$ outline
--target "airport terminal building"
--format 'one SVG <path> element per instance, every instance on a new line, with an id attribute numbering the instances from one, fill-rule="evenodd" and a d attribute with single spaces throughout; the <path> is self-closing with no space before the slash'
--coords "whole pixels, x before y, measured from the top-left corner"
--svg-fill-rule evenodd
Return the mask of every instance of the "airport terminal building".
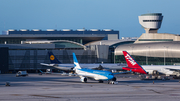
<path id="1" fill-rule="evenodd" d="M 101 30 L 97 29 L 89 29 L 91 30 L 81 29 L 74 30 L 68 29 L 56 30 L 52 29 L 48 29 L 45 31 L 37 29 L 29 30 L 23 29 L 17 30 L 13 30 L 11 29 L 0 35 L 0 51 L 5 51 L 7 59 L 6 60 L 6 69 L 2 68 L 0 68 L 1 73 L 4 73 L 10 71 L 26 70 L 31 71 L 42 69 L 47 69 L 49 68 L 54 69 L 51 67 L 41 66 L 40 63 L 50 63 L 50 61 L 48 55 L 48 51 L 52 51 L 62 63 L 73 63 L 72 53 L 75 52 L 80 63 L 113 63 L 114 61 L 114 49 L 120 44 L 133 43 L 135 40 L 132 41 L 131 39 L 123 40 L 119 40 L 119 31 L 117 31 L 110 29 L 105 29 Z"/>
<path id="2" fill-rule="evenodd" d="M 146 31 L 138 38 L 125 38 L 119 39 L 119 35 L 120 35 L 119 31 L 114 30 L 110 29 L 102 29 L 104 30 L 96 29 L 89 29 L 91 30 L 81 29 L 74 30 L 68 29 L 64 29 L 60 30 L 50 29 L 45 30 L 35 29 L 29 30 L 25 29 L 15 30 L 11 29 L 2 33 L 4 34 L 0 35 L 0 51 L 1 57 L 0 68 L 0 73 L 6 73 L 10 71 L 27 70 L 28 72 L 35 71 L 45 69 L 53 69 L 55 68 L 40 65 L 40 63 L 50 63 L 48 55 L 48 51 L 52 51 L 56 56 L 62 63 L 73 63 L 72 53 L 74 52 L 77 56 L 78 61 L 81 63 L 126 63 L 122 51 L 127 50 L 135 59 L 138 62 L 142 65 L 172 65 L 180 63 L 180 35 L 176 34 L 162 33 L 158 33 L 158 30 L 161 26 L 163 19 L 163 15 L 160 13 L 150 13 L 146 14 L 142 14 L 139 18 L 139 22 Z"/>

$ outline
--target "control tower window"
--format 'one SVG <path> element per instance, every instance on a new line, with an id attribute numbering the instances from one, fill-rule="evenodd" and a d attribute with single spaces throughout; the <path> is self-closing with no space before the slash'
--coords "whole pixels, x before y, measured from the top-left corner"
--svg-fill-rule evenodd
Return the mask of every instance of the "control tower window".
<path id="1" fill-rule="evenodd" d="M 162 20 L 143 20 L 143 22 L 162 22 Z"/>

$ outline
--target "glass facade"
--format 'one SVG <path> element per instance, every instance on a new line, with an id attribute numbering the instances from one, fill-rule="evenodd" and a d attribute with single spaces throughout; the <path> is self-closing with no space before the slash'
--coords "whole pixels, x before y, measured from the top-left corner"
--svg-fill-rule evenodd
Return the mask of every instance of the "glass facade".
<path id="1" fill-rule="evenodd" d="M 9 70 L 13 71 L 14 70 L 31 70 L 48 69 L 54 69 L 54 67 L 44 66 L 40 65 L 40 63 L 50 63 L 49 56 L 47 52 L 50 51 L 52 51 L 56 57 L 57 57 L 60 62 L 65 63 L 73 63 L 73 59 L 72 52 L 76 53 L 77 58 L 80 64 L 81 63 L 97 63 L 98 61 L 98 59 L 96 53 L 92 51 L 88 50 L 9 50 Z"/>
<path id="2" fill-rule="evenodd" d="M 68 42 L 52 42 L 55 44 L 55 48 L 84 48 L 82 46 L 72 43 Z"/>
<path id="3" fill-rule="evenodd" d="M 10 38 L 12 39 L 8 38 L 10 39 L 7 38 L 5 39 L 0 39 L 0 44 L 21 44 L 21 41 L 25 41 L 25 39 L 16 39 L 14 38 L 15 39 Z"/>

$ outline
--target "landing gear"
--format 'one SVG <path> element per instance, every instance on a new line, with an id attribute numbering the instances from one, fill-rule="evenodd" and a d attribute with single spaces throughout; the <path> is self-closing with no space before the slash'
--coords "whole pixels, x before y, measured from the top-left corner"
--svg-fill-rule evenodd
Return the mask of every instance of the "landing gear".
<path id="1" fill-rule="evenodd" d="M 118 84 L 118 82 L 116 81 L 109 81 L 108 84 Z"/>
<path id="2" fill-rule="evenodd" d="M 111 80 L 113 81 L 108 81 L 108 84 L 118 84 L 117 80 L 116 82 L 116 77 L 115 77 Z"/>
<path id="3" fill-rule="evenodd" d="M 180 79 L 180 76 L 175 75 L 174 74 L 173 79 Z"/>

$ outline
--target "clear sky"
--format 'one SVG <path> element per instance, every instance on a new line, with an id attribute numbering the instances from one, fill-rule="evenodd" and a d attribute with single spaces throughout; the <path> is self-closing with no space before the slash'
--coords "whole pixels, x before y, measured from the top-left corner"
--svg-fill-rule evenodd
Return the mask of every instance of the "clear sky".
<path id="1" fill-rule="evenodd" d="M 58 29 L 56 30 L 65 29 L 73 29 L 73 30 L 85 28 L 86 29 L 112 29 L 120 31 L 120 37 L 138 37 L 145 32 L 139 23 L 138 18 L 139 15 L 147 13 L 160 13 L 164 16 L 163 21 L 161 27 L 158 32 L 161 33 L 165 33 L 180 34 L 180 0 L 0 0 L 0 34 L 3 30 L 14 29 L 40 29 L 44 30 L 49 29 Z"/>

